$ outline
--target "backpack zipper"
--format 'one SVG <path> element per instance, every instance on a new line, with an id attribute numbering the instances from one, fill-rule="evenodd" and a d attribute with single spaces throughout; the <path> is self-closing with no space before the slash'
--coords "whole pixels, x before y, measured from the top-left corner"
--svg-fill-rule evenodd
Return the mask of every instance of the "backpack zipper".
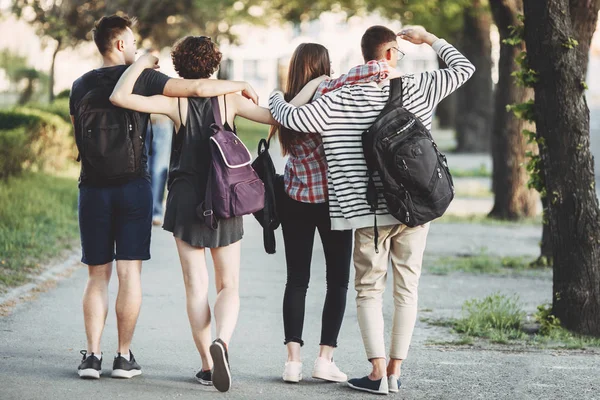
<path id="1" fill-rule="evenodd" d="M 400 129 L 394 133 L 382 139 L 382 142 L 388 142 L 395 137 L 399 135 L 408 129 L 413 126 L 416 121 L 415 119 L 411 119 L 411 121 Z"/>

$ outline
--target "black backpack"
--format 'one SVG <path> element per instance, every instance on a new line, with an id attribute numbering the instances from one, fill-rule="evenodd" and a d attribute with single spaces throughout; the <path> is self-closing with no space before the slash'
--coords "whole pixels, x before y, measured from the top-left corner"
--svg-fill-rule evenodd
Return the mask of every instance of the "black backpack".
<path id="1" fill-rule="evenodd" d="M 109 100 L 116 82 L 96 71 L 97 78 L 101 85 L 87 93 L 77 105 L 75 120 L 75 135 L 79 153 L 78 161 L 83 162 L 83 170 L 86 178 L 91 182 L 99 184 L 118 184 L 142 176 L 144 172 L 142 159 L 146 130 L 142 123 L 142 119 L 140 113 L 114 106 Z"/>
<path id="2" fill-rule="evenodd" d="M 410 227 L 419 226 L 443 215 L 454 197 L 454 185 L 447 163 L 446 157 L 439 151 L 430 133 L 417 116 L 403 108 L 402 99 L 402 78 L 390 79 L 390 95 L 388 101 L 373 125 L 362 134 L 363 149 L 368 169 L 369 179 L 367 193 L 367 201 L 375 215 L 378 205 L 378 198 L 373 176 L 376 170 L 383 184 L 383 193 L 389 212 L 402 223 Z M 375 216 L 375 235 L 377 240 L 376 214 Z"/>
<path id="3" fill-rule="evenodd" d="M 252 167 L 263 182 L 265 187 L 265 200 L 263 209 L 252 214 L 263 228 L 263 239 L 265 251 L 269 254 L 275 254 L 276 250 L 276 245 L 274 231 L 280 226 L 280 220 L 278 207 L 281 207 L 283 197 L 281 196 L 285 195 L 283 176 L 276 173 L 276 169 L 269 153 L 270 139 L 260 139 L 258 147 L 258 154 L 256 158 L 252 163 Z"/>

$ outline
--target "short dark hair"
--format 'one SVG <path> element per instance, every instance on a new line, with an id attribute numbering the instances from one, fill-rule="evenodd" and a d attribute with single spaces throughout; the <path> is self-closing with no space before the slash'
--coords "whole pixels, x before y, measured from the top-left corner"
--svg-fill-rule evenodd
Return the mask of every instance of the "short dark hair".
<path id="1" fill-rule="evenodd" d="M 194 79 L 209 78 L 218 68 L 222 59 L 222 55 L 215 43 L 212 42 L 211 38 L 204 36 L 188 36 L 181 39 L 174 44 L 171 55 L 174 67 L 181 78 L 188 79 Z"/>
<path id="2" fill-rule="evenodd" d="M 126 15 L 121 16 L 117 15 L 112 15 L 110 16 L 106 16 L 95 22 L 95 26 L 92 32 L 94 41 L 101 54 L 104 55 L 110 50 L 113 40 L 125 30 L 136 25 L 137 19 L 135 18 L 130 18 Z"/>
<path id="3" fill-rule="evenodd" d="M 396 41 L 396 33 L 384 26 L 376 25 L 367 29 L 363 35 L 361 41 L 361 48 L 363 57 L 366 62 L 373 60 L 378 60 L 384 57 L 384 51 L 383 46 L 388 43 Z"/>

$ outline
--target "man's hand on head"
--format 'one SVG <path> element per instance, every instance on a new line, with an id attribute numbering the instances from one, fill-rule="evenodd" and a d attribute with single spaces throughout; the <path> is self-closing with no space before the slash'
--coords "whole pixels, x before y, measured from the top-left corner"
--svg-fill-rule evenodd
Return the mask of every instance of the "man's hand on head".
<path id="1" fill-rule="evenodd" d="M 426 43 L 432 45 L 438 38 L 434 35 L 428 32 L 424 27 L 420 26 L 407 26 L 400 31 L 397 35 L 400 38 L 414 44 L 421 44 Z"/>
<path id="2" fill-rule="evenodd" d="M 147 68 L 159 69 L 159 59 L 155 56 L 149 53 L 147 53 L 140 57 L 136 62 L 137 63 L 142 65 L 146 68 Z"/>

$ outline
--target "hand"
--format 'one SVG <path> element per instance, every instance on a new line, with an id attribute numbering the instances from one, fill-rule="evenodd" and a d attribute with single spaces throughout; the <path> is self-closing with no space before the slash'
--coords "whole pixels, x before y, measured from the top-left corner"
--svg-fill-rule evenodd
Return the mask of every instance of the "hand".
<path id="1" fill-rule="evenodd" d="M 152 56 L 154 55 L 147 53 L 149 54 L 145 54 L 138 59 L 137 62 L 138 63 L 142 65 L 146 68 L 150 68 L 157 69 L 159 68 L 159 63 L 158 65 L 159 60 L 156 56 Z"/>
<path id="2" fill-rule="evenodd" d="M 246 83 L 245 87 L 242 91 L 242 96 L 250 100 L 257 105 L 259 101 L 258 96 L 254 89 L 250 84 Z"/>
<path id="3" fill-rule="evenodd" d="M 414 44 L 421 44 L 426 43 L 430 45 L 438 39 L 436 36 L 426 31 L 425 27 L 419 26 L 407 26 L 400 31 L 397 35 L 402 39 L 410 42 Z"/>

